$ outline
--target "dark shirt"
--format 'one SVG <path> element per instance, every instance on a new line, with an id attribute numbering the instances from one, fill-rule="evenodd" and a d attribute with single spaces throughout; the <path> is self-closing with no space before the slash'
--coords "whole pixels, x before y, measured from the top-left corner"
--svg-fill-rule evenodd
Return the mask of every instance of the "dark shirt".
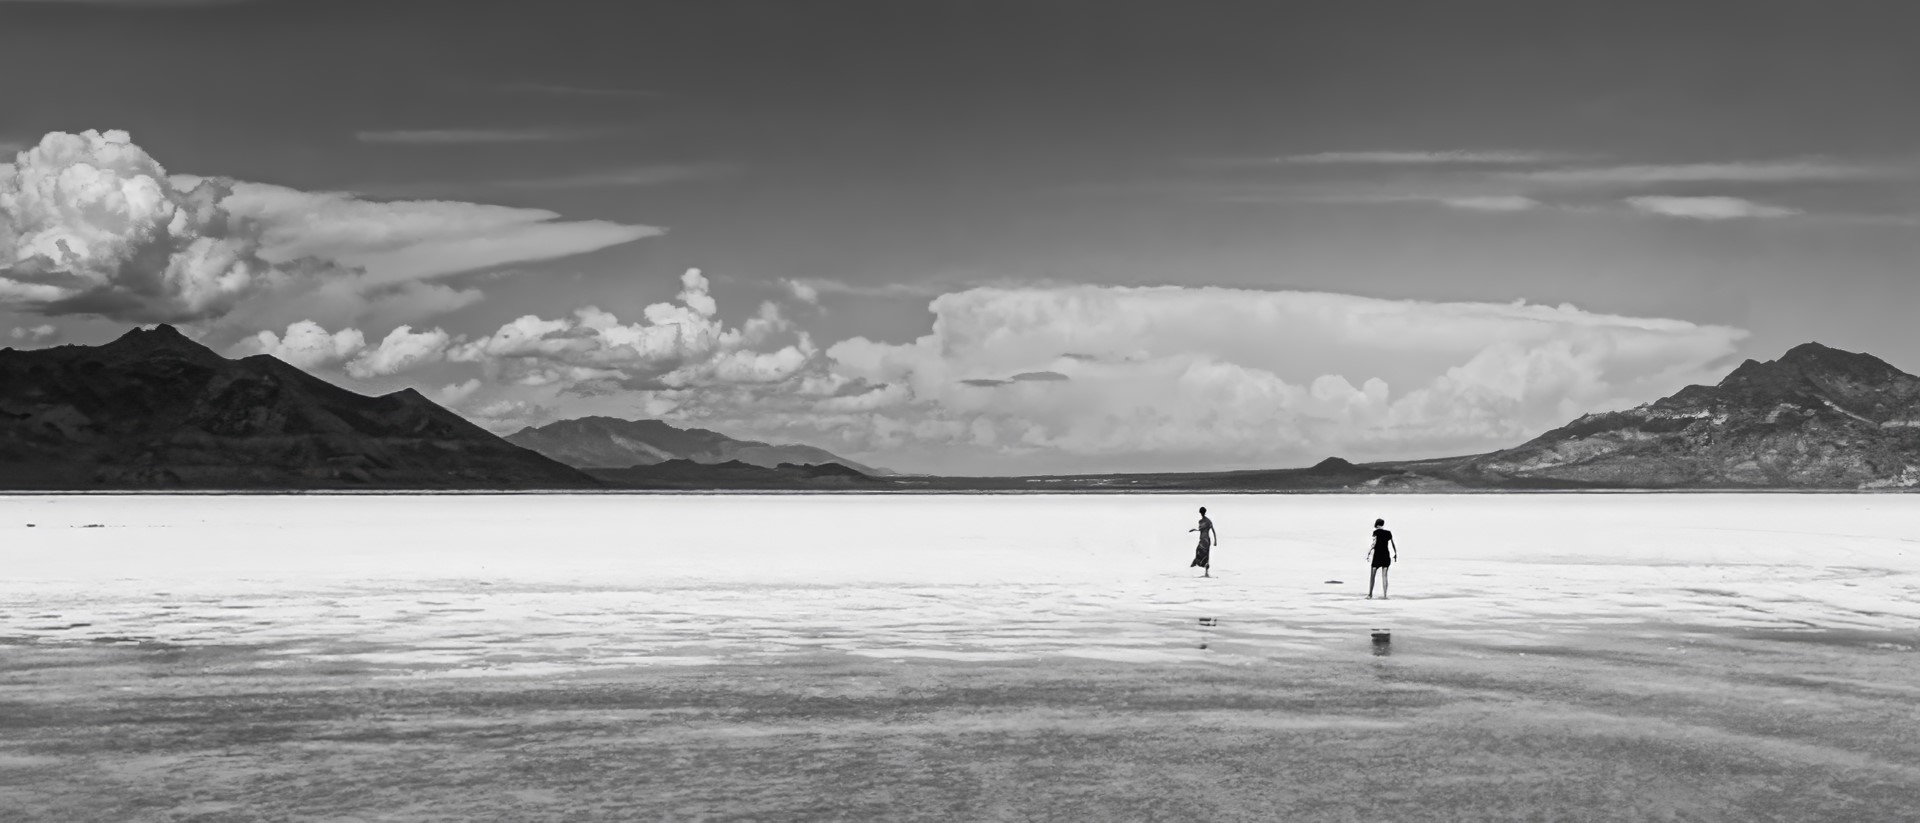
<path id="1" fill-rule="evenodd" d="M 1378 528 L 1373 531 L 1374 551 L 1386 551 L 1392 538 L 1392 532 L 1383 528 Z"/>
<path id="2" fill-rule="evenodd" d="M 1212 535 L 1213 525 L 1208 517 L 1200 517 L 1198 530 L 1200 543 L 1209 544 L 1212 542 Z"/>

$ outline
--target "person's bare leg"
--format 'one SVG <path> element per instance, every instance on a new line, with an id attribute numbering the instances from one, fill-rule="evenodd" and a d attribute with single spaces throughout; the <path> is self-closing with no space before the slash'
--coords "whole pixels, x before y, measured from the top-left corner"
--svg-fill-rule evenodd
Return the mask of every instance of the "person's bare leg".
<path id="1" fill-rule="evenodd" d="M 1388 578 L 1389 568 L 1384 567 L 1379 569 L 1381 592 L 1381 599 L 1389 599 L 1388 594 Z"/>
<path id="2" fill-rule="evenodd" d="M 1372 599 L 1376 579 L 1380 570 L 1377 568 L 1370 569 L 1369 582 L 1369 590 L 1367 595 L 1367 599 Z"/>

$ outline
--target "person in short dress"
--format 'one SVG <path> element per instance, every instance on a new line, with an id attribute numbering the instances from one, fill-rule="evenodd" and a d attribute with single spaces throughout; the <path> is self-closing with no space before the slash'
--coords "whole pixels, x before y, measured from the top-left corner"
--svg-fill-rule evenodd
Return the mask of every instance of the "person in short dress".
<path id="1" fill-rule="evenodd" d="M 1397 560 L 1397 544 L 1394 540 L 1392 532 L 1384 528 L 1385 523 L 1384 519 L 1376 519 L 1373 534 L 1373 543 L 1370 549 L 1371 565 L 1368 599 L 1372 599 L 1375 581 L 1377 577 L 1381 599 L 1388 599 L 1388 573 L 1390 565 Z"/>

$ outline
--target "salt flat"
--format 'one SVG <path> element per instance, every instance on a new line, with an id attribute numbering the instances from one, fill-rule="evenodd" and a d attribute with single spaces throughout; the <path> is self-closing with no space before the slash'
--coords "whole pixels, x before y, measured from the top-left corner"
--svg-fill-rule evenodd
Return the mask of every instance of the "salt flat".
<path id="1" fill-rule="evenodd" d="M 0 498 L 0 702 L 0 779 L 38 819 L 1021 819 L 1025 817 L 1179 819 L 1898 819 L 1919 789 L 1920 497 L 1908 495 L 1523 495 L 1477 496 L 68 496 Z M 1372 518 L 1386 517 L 1402 547 L 1389 601 L 1364 600 Z M 1186 568 L 1200 504 L 1220 529 L 1212 580 Z"/>

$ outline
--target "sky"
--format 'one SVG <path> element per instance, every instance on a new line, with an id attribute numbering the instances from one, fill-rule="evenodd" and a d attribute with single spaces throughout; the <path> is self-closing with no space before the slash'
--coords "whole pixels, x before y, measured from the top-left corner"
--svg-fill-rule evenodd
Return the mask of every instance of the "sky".
<path id="1" fill-rule="evenodd" d="M 805 443 L 901 471 L 980 474 L 1241 469 L 1472 453 L 1515 445 L 1582 414 L 1637 405 L 1812 340 L 1920 371 L 1920 143 L 1919 7 L 1899 2 L 1169 2 L 1040 0 L 589 2 L 585 0 L 0 0 L 0 343 L 20 348 L 105 342 L 133 326 L 167 322 L 230 357 L 268 353 L 364 394 L 413 387 L 497 433 L 589 414 L 665 420 L 749 439 Z"/>

